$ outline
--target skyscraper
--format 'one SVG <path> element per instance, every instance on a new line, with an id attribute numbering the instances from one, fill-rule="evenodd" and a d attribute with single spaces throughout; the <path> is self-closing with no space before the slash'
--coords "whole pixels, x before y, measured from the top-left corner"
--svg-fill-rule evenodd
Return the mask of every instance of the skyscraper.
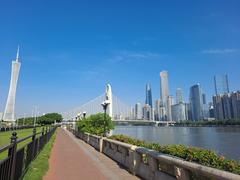
<path id="1" fill-rule="evenodd" d="M 146 97 L 145 104 L 148 104 L 152 109 L 152 93 L 150 84 L 146 84 Z"/>
<path id="2" fill-rule="evenodd" d="M 216 96 L 218 94 L 222 94 L 229 93 L 229 89 L 228 76 L 226 75 L 217 75 L 219 76 L 214 76 L 214 80 L 215 92 Z"/>
<path id="3" fill-rule="evenodd" d="M 163 71 L 161 72 L 160 73 L 160 97 L 162 102 L 164 106 L 166 106 L 168 97 L 169 95 L 168 79 L 168 73 L 167 71 Z"/>
<path id="4" fill-rule="evenodd" d="M 176 91 L 176 104 L 183 103 L 183 93 L 181 88 L 177 88 Z"/>
<path id="5" fill-rule="evenodd" d="M 203 119 L 203 100 L 202 91 L 200 85 L 201 84 L 197 84 L 193 86 L 190 89 L 190 97 L 189 102 L 190 100 L 190 106 L 192 114 L 192 117 L 193 121 L 198 121 Z"/>
<path id="6" fill-rule="evenodd" d="M 187 120 L 186 108 L 184 103 L 177 103 L 179 104 L 172 105 L 171 109 L 172 113 L 172 120 L 174 121 Z"/>
<path id="7" fill-rule="evenodd" d="M 137 103 L 135 106 L 135 118 L 138 120 L 142 119 L 143 116 L 141 103 Z"/>
<path id="8" fill-rule="evenodd" d="M 170 101 L 168 101 L 169 95 L 168 79 L 168 73 L 167 71 L 164 71 L 160 72 L 160 98 L 162 102 L 163 106 L 165 109 L 166 115 L 163 116 L 166 116 L 167 120 L 171 119 L 172 118 L 168 116 L 172 114 L 171 113 L 169 107 L 170 107 L 168 102 Z"/>
<path id="9" fill-rule="evenodd" d="M 14 61 L 12 61 L 12 67 L 11 78 L 9 91 L 7 101 L 3 118 L 4 121 L 8 121 L 13 122 L 15 121 L 15 103 L 16 91 L 18 78 L 21 65 L 21 63 L 19 61 L 19 46 L 18 48 L 16 58 L 16 60 Z"/>

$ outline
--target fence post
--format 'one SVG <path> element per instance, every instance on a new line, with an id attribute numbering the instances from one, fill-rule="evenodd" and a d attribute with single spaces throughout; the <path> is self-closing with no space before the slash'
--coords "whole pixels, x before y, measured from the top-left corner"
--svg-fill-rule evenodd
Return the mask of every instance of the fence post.
<path id="1" fill-rule="evenodd" d="M 17 133 L 15 132 L 13 132 L 11 138 L 10 137 L 11 141 L 11 145 L 12 144 L 14 145 L 9 149 L 8 154 L 9 158 L 10 156 L 11 162 L 11 166 L 9 166 L 10 178 L 12 180 L 14 179 L 15 174 L 16 158 L 17 142 Z"/>
<path id="2" fill-rule="evenodd" d="M 44 127 L 42 127 L 42 137 L 44 134 Z"/>
<path id="3" fill-rule="evenodd" d="M 35 144 L 36 133 L 36 129 L 34 126 L 33 130 L 33 134 L 32 139 L 33 146 L 32 157 L 32 161 L 34 159 L 35 155 L 35 147 L 36 149 Z"/>

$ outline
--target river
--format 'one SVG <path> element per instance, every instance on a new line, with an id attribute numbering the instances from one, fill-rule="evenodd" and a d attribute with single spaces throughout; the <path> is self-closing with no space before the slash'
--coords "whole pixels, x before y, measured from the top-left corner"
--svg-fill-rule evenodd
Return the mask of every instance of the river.
<path id="1" fill-rule="evenodd" d="M 240 161 L 240 127 L 166 127 L 144 126 L 116 126 L 112 133 L 115 134 L 122 134 L 150 142 L 154 142 L 159 143 L 164 145 L 169 144 L 183 144 L 188 146 L 192 146 L 201 147 L 207 149 L 213 150 L 219 154 L 224 156 L 227 158 L 236 160 Z"/>

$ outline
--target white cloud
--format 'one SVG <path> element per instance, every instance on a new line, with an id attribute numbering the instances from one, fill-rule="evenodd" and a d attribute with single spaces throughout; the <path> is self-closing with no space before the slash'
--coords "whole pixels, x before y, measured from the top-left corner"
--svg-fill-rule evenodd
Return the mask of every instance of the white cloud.
<path id="1" fill-rule="evenodd" d="M 158 54 L 160 53 L 146 52 L 136 52 L 124 51 L 120 51 L 116 53 L 115 54 L 112 58 L 110 58 L 106 61 L 113 63 L 124 62 L 141 61 L 156 59 L 161 58 L 166 56 L 167 55 Z"/>
<path id="2" fill-rule="evenodd" d="M 226 54 L 240 52 L 240 49 L 234 49 L 226 48 L 224 49 L 212 49 L 204 50 L 200 53 L 207 54 Z"/>

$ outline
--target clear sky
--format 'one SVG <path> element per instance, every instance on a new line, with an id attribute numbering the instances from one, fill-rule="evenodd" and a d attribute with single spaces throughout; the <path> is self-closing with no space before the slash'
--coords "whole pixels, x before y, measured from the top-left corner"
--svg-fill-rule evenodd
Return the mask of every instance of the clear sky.
<path id="1" fill-rule="evenodd" d="M 148 81 L 152 85 L 153 99 L 159 98 L 159 72 L 166 69 L 169 73 L 169 79 L 170 93 L 175 96 L 176 87 L 181 87 L 184 92 L 184 98 L 188 101 L 189 87 L 196 83 L 200 83 L 209 100 L 214 92 L 213 78 L 214 74 L 229 74 L 230 90 L 240 90 L 240 1 L 236 0 L 167 1 L 155 0 L 123 0 L 119 1 L 103 0 L 81 0 L 77 1 L 45 0 L 38 1 L 16 0 L 0 0 L 0 111 L 4 110 L 9 86 L 11 66 L 11 61 L 15 58 L 17 45 L 20 44 L 20 60 L 22 64 L 17 90 L 16 107 L 17 113 L 20 117 L 23 113 L 31 113 L 34 105 L 38 106 L 41 113 L 56 111 L 61 112 L 81 104 L 103 93 L 106 83 L 111 83 L 114 94 L 127 103 L 133 106 L 137 101 L 144 102 L 145 96 L 145 85 Z"/>

